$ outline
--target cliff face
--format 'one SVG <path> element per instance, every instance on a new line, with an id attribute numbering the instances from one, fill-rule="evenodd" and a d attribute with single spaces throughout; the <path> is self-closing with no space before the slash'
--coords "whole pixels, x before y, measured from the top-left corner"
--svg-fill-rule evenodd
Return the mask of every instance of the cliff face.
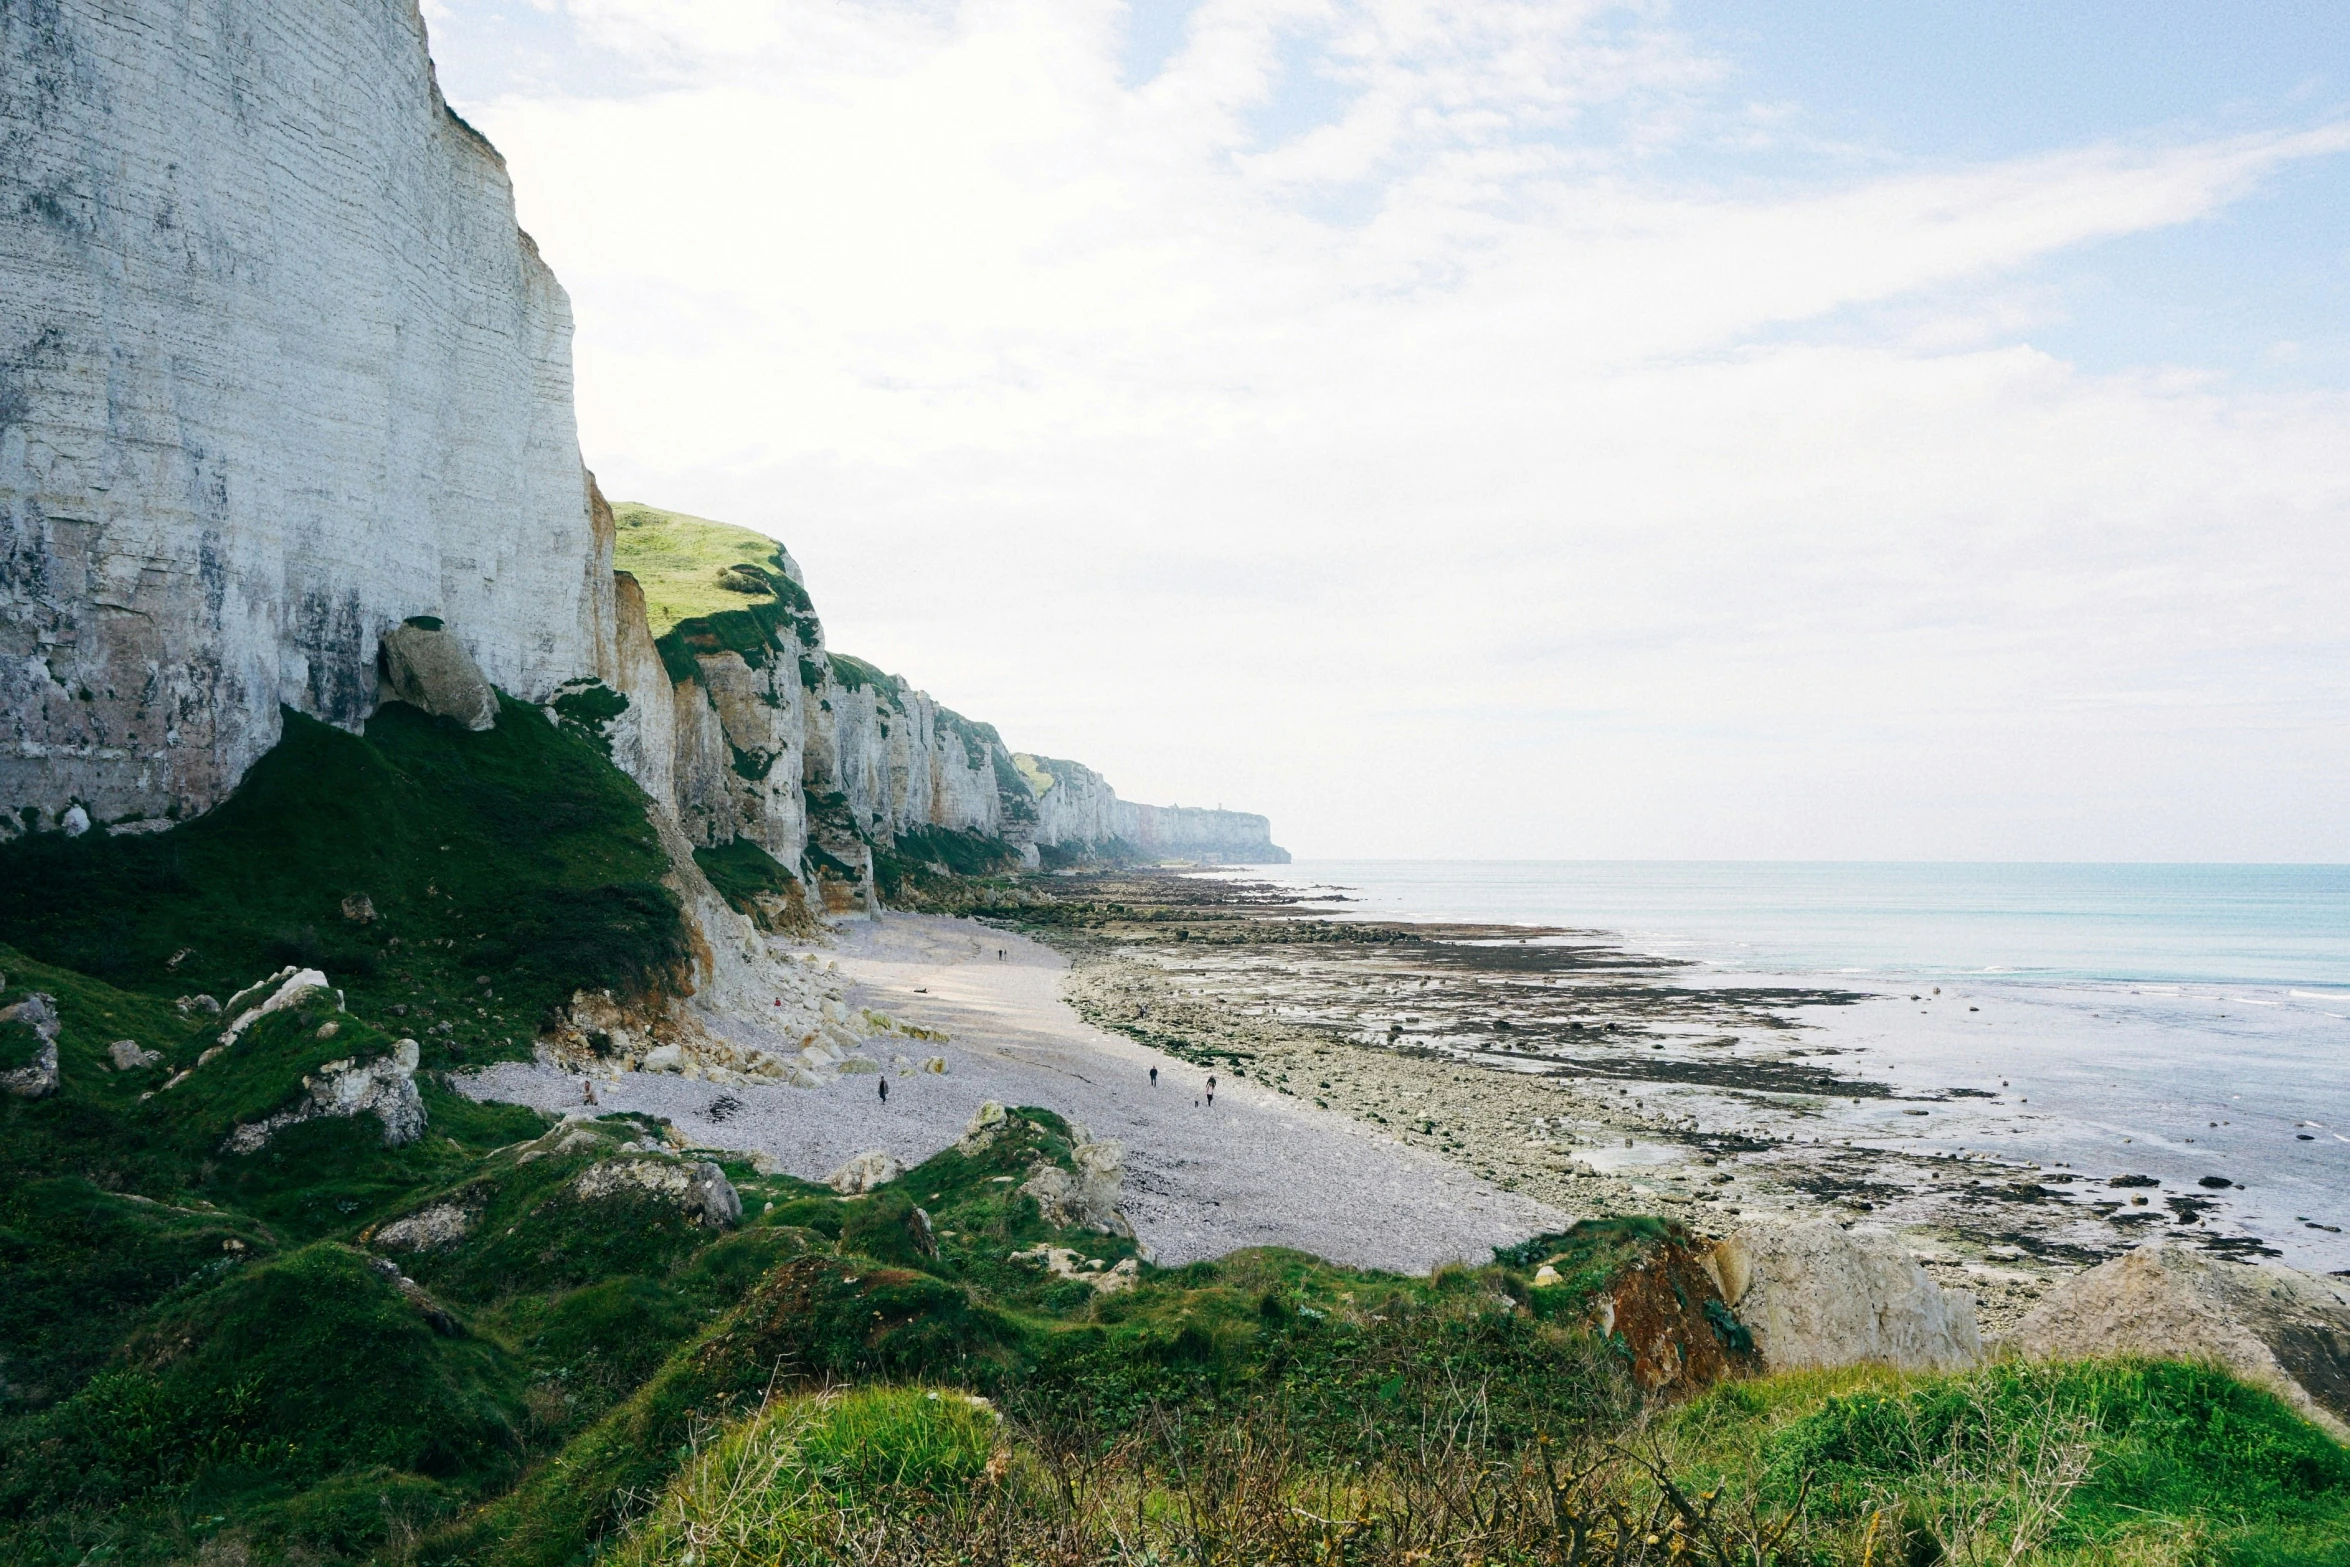
<path id="1" fill-rule="evenodd" d="M 408 616 L 436 616 L 460 634 L 491 681 L 533 701 L 596 664 L 615 636 L 608 538 L 593 526 L 572 416 L 569 303 L 515 219 L 503 160 L 441 102 L 413 2 L 196 6 L 53 0 L 0 7 L 0 708 L 0 833 L 67 822 L 161 822 L 207 809 L 278 739 L 280 703 L 353 727 L 376 703 L 376 638 Z"/>
<path id="2" fill-rule="evenodd" d="M 746 842 L 802 872 L 814 847 L 845 863 L 927 833 L 969 834 L 986 854 L 1036 863 L 1041 849 L 1276 859 L 1262 820 L 1130 806 L 1088 769 L 1051 761 L 1026 772 L 995 732 L 859 660 L 831 653 L 795 561 L 764 537 L 643 507 L 607 507 L 581 463 L 572 414 L 569 303 L 516 220 L 503 160 L 439 98 L 415 0 L 322 5 L 285 0 L 193 7 L 152 0 L 0 4 L 0 833 L 158 830 L 217 804 L 279 736 L 281 706 L 356 729 L 380 701 L 379 647 L 403 621 L 453 634 L 489 683 L 588 729 L 653 800 L 703 945 L 702 988 L 722 990 L 741 937 L 690 853 Z"/>
<path id="3" fill-rule="evenodd" d="M 633 713 L 673 712 L 677 743 L 668 755 L 632 747 L 614 725 L 615 753 L 654 797 L 670 804 L 695 842 L 709 847 L 748 837 L 788 867 L 798 867 L 810 846 L 854 868 L 868 845 L 886 850 L 929 829 L 976 835 L 1028 863 L 1093 856 L 1159 856 L 1239 863 L 1286 862 L 1262 815 L 1122 802 L 1102 775 L 1079 763 L 1011 752 L 993 726 L 975 722 L 859 658 L 831 651 L 798 566 L 781 546 L 757 533 L 632 502 L 615 508 L 624 623 L 644 604 L 655 658 L 637 658 L 614 681 Z"/>

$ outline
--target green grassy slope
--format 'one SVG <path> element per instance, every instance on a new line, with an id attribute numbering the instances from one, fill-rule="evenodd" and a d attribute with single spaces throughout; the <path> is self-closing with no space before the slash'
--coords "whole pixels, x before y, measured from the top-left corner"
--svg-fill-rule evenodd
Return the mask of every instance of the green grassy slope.
<path id="1" fill-rule="evenodd" d="M 615 566 L 632 574 L 644 591 L 651 632 L 657 639 L 684 620 L 743 608 L 746 601 L 766 595 L 763 574 L 780 571 L 777 541 L 748 529 L 634 502 L 614 503 L 616 526 Z M 732 574 L 742 564 L 755 568 L 750 577 Z"/>
<path id="2" fill-rule="evenodd" d="M 688 954 L 683 926 L 641 792 L 586 740 L 553 725 L 533 707 L 506 698 L 497 727 L 477 735 L 400 704 L 388 704 L 355 736 L 287 711 L 284 737 L 220 808 L 165 834 L 120 837 L 39 835 L 0 846 L 0 943 L 150 998 L 209 993 L 221 999 L 288 963 L 323 968 L 359 1010 L 399 1021 L 438 1063 L 523 1054 L 541 1022 L 582 986 L 633 992 L 658 985 Z M 344 900 L 366 897 L 373 919 L 347 918 Z"/>

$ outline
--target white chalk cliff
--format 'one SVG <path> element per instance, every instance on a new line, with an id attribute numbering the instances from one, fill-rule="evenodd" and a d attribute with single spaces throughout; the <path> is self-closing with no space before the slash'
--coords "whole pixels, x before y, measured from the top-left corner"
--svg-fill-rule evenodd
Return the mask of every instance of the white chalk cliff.
<path id="1" fill-rule="evenodd" d="M 397 654 L 403 624 L 448 632 L 492 686 L 555 711 L 582 711 L 659 807 L 665 836 L 706 848 L 748 838 L 788 867 L 928 829 L 970 833 L 1020 852 L 1109 850 L 1236 860 L 1282 859 L 1262 816 L 1131 805 L 1075 763 L 1023 767 L 998 736 L 898 679 L 828 651 L 796 566 L 778 549 L 741 615 L 654 632 L 636 583 L 613 570 L 614 520 L 582 464 L 573 417 L 569 302 L 516 220 L 504 161 L 441 100 L 415 2 L 53 0 L 0 8 L 0 831 L 157 830 L 216 805 L 279 736 L 281 705 L 354 730 L 413 673 Z M 678 872 L 690 908 L 717 907 L 688 857 Z M 736 937 L 709 932 L 722 970 Z"/>
<path id="2" fill-rule="evenodd" d="M 532 701 L 596 662 L 613 635 L 609 540 L 595 532 L 575 434 L 568 299 L 517 225 L 503 159 L 441 101 L 414 3 L 202 5 L 58 0 L 0 9 L 0 794 L 12 827 L 58 823 L 76 806 L 98 823 L 165 822 L 216 804 L 278 736 L 280 703 L 352 727 L 375 704 L 377 638 L 413 615 L 456 627 L 490 681 Z"/>

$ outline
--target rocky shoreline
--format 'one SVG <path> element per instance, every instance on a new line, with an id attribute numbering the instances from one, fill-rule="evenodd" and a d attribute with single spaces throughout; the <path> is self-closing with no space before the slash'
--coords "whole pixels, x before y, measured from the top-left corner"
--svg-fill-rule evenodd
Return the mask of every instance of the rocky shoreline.
<path id="1" fill-rule="evenodd" d="M 1873 997 L 1797 984 L 1725 983 L 1681 965 L 1615 948 L 1599 933 L 1550 927 L 1335 921 L 1264 884 L 1162 871 L 1116 871 L 1055 879 L 1053 908 L 1023 911 L 1020 924 L 1073 960 L 1064 994 L 1087 1021 L 1208 1068 L 1355 1118 L 1503 1187 L 1576 1214 L 1659 1213 L 1717 1235 L 1749 1221 L 1825 1216 L 1897 1229 L 1939 1279 L 1975 1291 L 1988 1332 L 2021 1318 L 2056 1280 L 2161 1236 L 2243 1260 L 2269 1253 L 2255 1237 L 2230 1232 L 2211 1192 L 2160 1192 L 2146 1177 L 2055 1168 L 1990 1153 L 1918 1149 L 1874 1127 L 1996 1097 L 1974 1088 L 1895 1087 L 1818 1038 L 1806 1015 Z"/>

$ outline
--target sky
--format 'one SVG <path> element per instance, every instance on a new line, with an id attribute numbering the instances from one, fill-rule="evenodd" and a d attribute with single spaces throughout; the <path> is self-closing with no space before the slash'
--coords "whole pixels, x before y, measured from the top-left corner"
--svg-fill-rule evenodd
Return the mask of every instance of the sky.
<path id="1" fill-rule="evenodd" d="M 729 520 L 780 537 L 803 566 L 833 646 L 881 663 L 1027 750 L 1088 762 L 1130 799 L 1261 810 L 1300 857 L 2350 861 L 2350 5 L 2093 0 L 1478 0 L 425 0 L 444 92 L 508 157 L 521 218 L 572 295 L 581 443 L 607 494 Z"/>

